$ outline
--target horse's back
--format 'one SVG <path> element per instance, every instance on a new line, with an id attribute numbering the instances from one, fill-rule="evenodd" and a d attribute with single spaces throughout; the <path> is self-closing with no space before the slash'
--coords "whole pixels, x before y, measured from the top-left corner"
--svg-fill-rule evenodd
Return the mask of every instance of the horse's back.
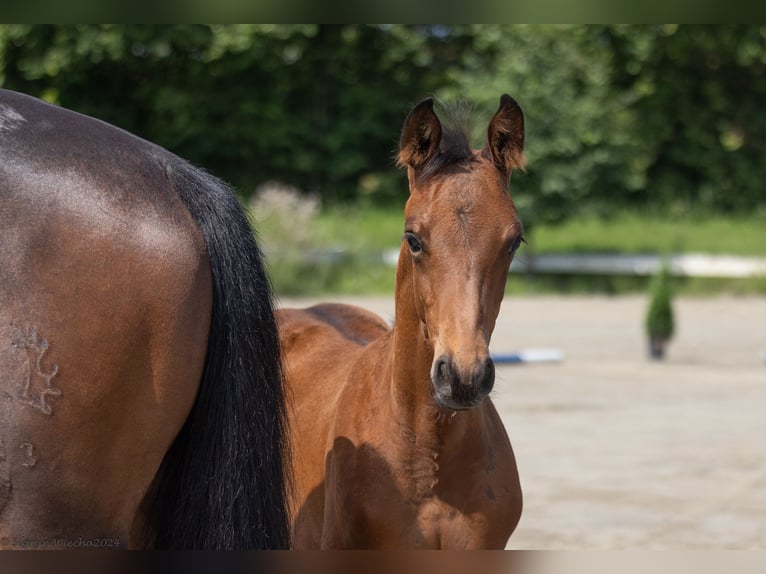
<path id="1" fill-rule="evenodd" d="M 362 350 L 391 331 L 383 319 L 369 311 L 352 305 L 325 303 L 303 309 L 281 308 L 276 313 L 281 345 L 287 372 L 287 384 L 290 389 L 294 408 L 314 408 L 320 402 L 319 409 L 328 408 L 327 416 L 319 416 L 317 420 L 328 421 L 331 417 L 334 397 L 338 396 L 349 379 L 354 366 Z M 320 378 L 311 373 L 322 373 Z M 303 417 L 297 417 L 298 421 L 304 421 Z"/>
<path id="2" fill-rule="evenodd" d="M 190 410 L 204 363 L 211 308 L 211 277 L 204 241 L 168 179 L 166 172 L 177 158 L 158 147 L 104 123 L 18 94 L 0 90 L 0 331 L 0 534 L 10 539 L 65 538 L 75 531 L 79 536 L 128 538 L 134 515 L 164 455 Z"/>
<path id="3" fill-rule="evenodd" d="M 354 305 L 335 303 L 320 303 L 304 309 L 285 309 L 280 311 L 285 318 L 282 322 L 285 328 L 295 332 L 299 331 L 303 327 L 309 327 L 313 325 L 322 324 L 338 333 L 349 341 L 361 345 L 366 345 L 386 333 L 389 329 L 388 324 L 379 316 L 363 308 Z"/>

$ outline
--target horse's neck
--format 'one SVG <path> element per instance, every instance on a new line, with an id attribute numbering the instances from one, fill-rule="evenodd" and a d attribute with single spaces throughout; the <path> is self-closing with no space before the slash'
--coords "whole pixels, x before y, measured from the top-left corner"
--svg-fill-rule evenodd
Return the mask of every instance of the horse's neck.
<path id="1" fill-rule="evenodd" d="M 391 386 L 391 402 L 394 416 L 402 434 L 415 449 L 431 456 L 440 450 L 448 432 L 454 432 L 459 424 L 456 419 L 462 419 L 466 413 L 453 413 L 437 406 L 430 374 L 434 352 L 432 344 L 426 339 L 424 328 L 416 310 L 415 295 L 408 261 L 407 265 L 398 265 L 397 274 L 395 323 L 391 340 L 393 364 Z"/>
<path id="2" fill-rule="evenodd" d="M 430 381 L 430 370 L 434 355 L 433 347 L 426 339 L 423 327 L 417 312 L 411 273 L 411 263 L 404 252 L 400 254 L 400 263 L 397 268 L 395 300 L 395 318 L 392 341 L 393 347 L 392 398 L 401 414 L 414 423 L 413 417 L 435 401 Z"/>

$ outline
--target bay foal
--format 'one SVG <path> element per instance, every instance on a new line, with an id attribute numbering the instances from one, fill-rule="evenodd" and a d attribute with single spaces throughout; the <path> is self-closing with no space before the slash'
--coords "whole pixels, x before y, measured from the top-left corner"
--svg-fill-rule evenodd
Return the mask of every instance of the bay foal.
<path id="1" fill-rule="evenodd" d="M 429 98 L 415 106 L 404 122 L 397 162 L 407 169 L 410 193 L 405 209 L 404 233 L 396 275 L 395 324 L 391 329 L 378 316 L 349 305 L 325 304 L 302 310 L 284 309 L 277 312 L 292 405 L 290 416 L 295 487 L 292 499 L 292 535 L 295 548 L 503 548 L 520 518 L 522 499 L 514 453 L 502 423 L 488 395 L 494 384 L 494 366 L 487 349 L 503 296 L 509 265 L 523 238 L 522 227 L 507 189 L 512 169 L 523 167 L 524 126 L 521 108 L 506 94 L 489 125 L 483 150 L 471 150 L 465 134 L 442 126 Z"/>

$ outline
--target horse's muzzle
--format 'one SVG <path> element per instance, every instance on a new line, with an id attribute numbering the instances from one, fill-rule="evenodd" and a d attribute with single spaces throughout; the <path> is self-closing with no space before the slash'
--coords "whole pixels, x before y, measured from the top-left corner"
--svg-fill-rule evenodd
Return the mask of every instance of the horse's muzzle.
<path id="1" fill-rule="evenodd" d="M 493 388 L 495 377 L 495 369 L 493 361 L 488 357 L 474 363 L 471 367 L 464 371 L 458 368 L 449 355 L 441 355 L 433 364 L 431 374 L 432 383 L 434 386 L 436 398 L 440 405 L 455 410 L 464 410 L 477 406 L 485 396 L 489 394 Z"/>

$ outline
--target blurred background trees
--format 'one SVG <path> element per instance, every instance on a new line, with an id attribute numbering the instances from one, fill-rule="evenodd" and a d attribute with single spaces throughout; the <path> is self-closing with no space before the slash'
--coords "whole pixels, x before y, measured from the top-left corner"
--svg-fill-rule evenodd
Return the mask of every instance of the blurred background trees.
<path id="1" fill-rule="evenodd" d="M 234 184 L 245 198 L 264 182 L 277 180 L 320 198 L 324 205 L 360 202 L 400 205 L 407 193 L 404 176 L 392 164 L 401 124 L 410 106 L 428 93 L 444 99 L 465 98 L 474 104 L 484 126 L 505 91 L 517 99 L 526 113 L 529 171 L 514 177 L 513 194 L 528 221 L 561 222 L 584 211 L 604 217 L 627 208 L 679 215 L 690 212 L 766 214 L 763 159 L 766 153 L 766 26 L 603 25 L 599 26 L 487 25 L 441 26 L 383 25 L 310 25 L 0 25 L 0 84 L 100 118 L 164 146 Z"/>

